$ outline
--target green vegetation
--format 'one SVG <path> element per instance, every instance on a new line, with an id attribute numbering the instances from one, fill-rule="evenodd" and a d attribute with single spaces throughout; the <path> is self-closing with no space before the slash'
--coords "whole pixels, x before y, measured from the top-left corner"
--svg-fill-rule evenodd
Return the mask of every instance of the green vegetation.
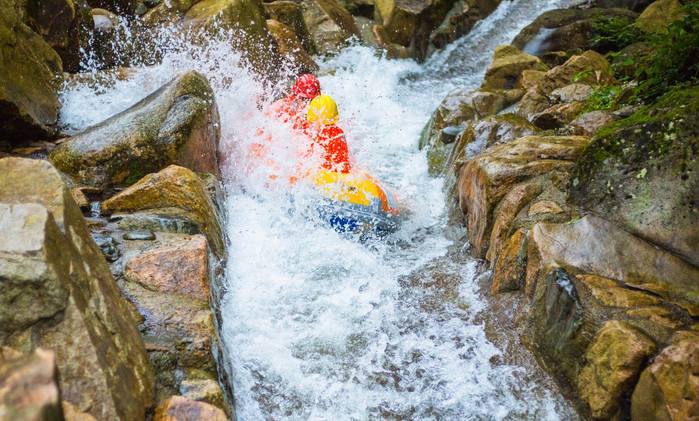
<path id="1" fill-rule="evenodd" d="M 595 89 L 587 101 L 584 111 L 587 112 L 601 110 L 612 110 L 617 108 L 620 104 L 621 94 L 623 93 L 621 86 L 606 86 Z"/>
<path id="2" fill-rule="evenodd" d="M 648 66 L 639 66 L 636 76 L 640 83 L 636 93 L 641 99 L 650 100 L 658 98 L 675 87 L 688 85 L 699 82 L 699 2 L 693 2 L 683 6 L 684 18 L 669 25 L 667 33 L 651 36 L 650 41 L 654 50 Z"/>
<path id="3" fill-rule="evenodd" d="M 630 18 L 614 16 L 600 16 L 594 20 L 592 27 L 593 35 L 591 39 L 591 44 L 594 50 L 601 52 L 618 51 L 632 44 L 643 40 L 644 36 L 643 32 L 638 29 Z"/>

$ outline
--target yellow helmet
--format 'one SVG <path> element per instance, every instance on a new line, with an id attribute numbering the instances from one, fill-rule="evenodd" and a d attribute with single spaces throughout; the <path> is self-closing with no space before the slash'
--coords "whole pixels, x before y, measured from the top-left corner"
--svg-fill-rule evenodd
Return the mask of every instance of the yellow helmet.
<path id="1" fill-rule="evenodd" d="M 328 95 L 323 94 L 316 97 L 309 103 L 307 115 L 307 121 L 312 123 L 315 122 L 319 122 L 324 125 L 331 125 L 337 123 L 339 116 L 336 102 Z"/>

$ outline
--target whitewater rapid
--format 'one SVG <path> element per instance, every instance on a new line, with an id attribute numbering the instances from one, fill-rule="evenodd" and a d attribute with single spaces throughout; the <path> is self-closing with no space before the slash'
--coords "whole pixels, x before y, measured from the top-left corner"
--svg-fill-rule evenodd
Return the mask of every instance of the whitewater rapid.
<path id="1" fill-rule="evenodd" d="M 441 420 L 572 419 L 574 414 L 561 397 L 545 384 L 527 376 L 525 368 L 499 363 L 500 350 L 488 340 L 478 316 L 488 308 L 476 284 L 480 266 L 448 235 L 441 179 L 428 177 L 426 155 L 416 147 L 420 131 L 439 102 L 452 88 L 477 87 L 496 45 L 510 41 L 523 26 L 545 10 L 570 4 L 571 0 L 504 0 L 498 9 L 469 34 L 421 65 L 409 60 L 386 60 L 369 48 L 356 45 L 331 58 L 319 60 L 322 89 L 338 102 L 354 165 L 367 170 L 395 191 L 408 212 L 401 229 L 386 239 L 363 242 L 343 236 L 295 210 L 313 198 L 302 186 L 291 189 L 270 182 L 264 170 L 250 166 L 244 155 L 261 128 L 278 140 L 271 153 L 280 166 L 275 173 L 290 176 L 296 155 L 294 133 L 266 112 L 272 99 L 244 67 L 226 39 L 212 40 L 208 48 L 194 47 L 171 32 L 161 34 L 158 66 L 136 66 L 125 79 L 112 78 L 105 84 L 67 84 L 62 95 L 62 122 L 67 130 L 79 131 L 129 107 L 185 69 L 198 70 L 212 83 L 221 117 L 222 170 L 226 193 L 226 228 L 229 245 L 222 306 L 222 335 L 233 385 L 236 415 L 238 420 L 351 420 L 382 419 Z"/>

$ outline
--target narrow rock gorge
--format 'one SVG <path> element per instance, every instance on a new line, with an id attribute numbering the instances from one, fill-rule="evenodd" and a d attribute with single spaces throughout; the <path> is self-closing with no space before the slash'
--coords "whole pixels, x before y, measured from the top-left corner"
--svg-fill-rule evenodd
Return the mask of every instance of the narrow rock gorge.
<path id="1" fill-rule="evenodd" d="M 699 129 L 699 1 L 679 0 L 0 0 L 0 420 L 376 420 L 691 420 L 699 418 Z M 347 231 L 325 217 L 331 196 L 319 194 L 313 151 L 304 148 L 313 132 L 312 102 L 297 117 L 280 119 L 279 104 L 298 94 L 296 79 L 311 72 L 339 110 L 332 124 L 343 129 L 353 176 L 366 173 L 384 195 L 367 205 L 394 212 L 390 232 Z M 367 183 L 347 186 L 349 198 Z"/>

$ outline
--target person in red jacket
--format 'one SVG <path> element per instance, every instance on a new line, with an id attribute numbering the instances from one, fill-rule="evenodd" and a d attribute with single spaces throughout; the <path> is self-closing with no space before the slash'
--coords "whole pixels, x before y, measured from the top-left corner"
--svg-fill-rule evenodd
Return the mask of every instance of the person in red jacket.
<path id="1" fill-rule="evenodd" d="M 312 141 L 311 148 L 311 153 L 315 153 L 314 146 L 317 145 L 321 147 L 321 167 L 325 169 L 345 173 L 350 172 L 351 168 L 349 157 L 349 151 L 343 130 L 336 124 L 339 118 L 337 106 L 334 100 L 329 95 L 319 95 L 308 104 L 306 133 L 310 136 Z"/>
<path id="2" fill-rule="evenodd" d="M 311 100 L 320 95 L 320 83 L 316 76 L 309 74 L 301 75 L 293 86 L 290 94 L 274 103 L 273 107 L 275 114 L 285 122 L 291 121 L 296 129 L 303 129 L 305 110 Z"/>

